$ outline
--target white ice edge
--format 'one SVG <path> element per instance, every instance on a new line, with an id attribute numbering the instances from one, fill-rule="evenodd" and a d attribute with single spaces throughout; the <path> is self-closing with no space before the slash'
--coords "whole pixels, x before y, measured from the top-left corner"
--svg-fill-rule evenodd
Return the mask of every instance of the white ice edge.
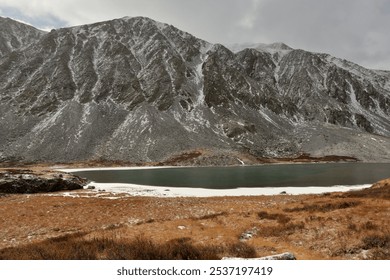
<path id="1" fill-rule="evenodd" d="M 313 194 L 317 194 L 333 192 L 344 192 L 354 190 L 359 190 L 371 187 L 373 184 L 353 185 L 347 185 L 329 186 L 323 187 L 319 186 L 303 187 L 273 187 L 251 188 L 221 189 L 189 188 L 173 187 L 155 186 L 121 183 L 102 183 L 90 182 L 85 188 L 92 186 L 95 187 L 94 191 L 104 191 L 116 194 L 127 194 L 131 196 L 173 197 L 193 197 L 238 196 L 278 195 L 283 192 L 290 195 Z M 171 167 L 163 166 L 159 167 L 123 167 L 101 168 L 64 169 L 56 169 L 63 172 L 69 172 L 101 170 L 125 170 L 146 169 L 169 168 L 183 168 L 185 167 L 169 166 Z"/>
<path id="2" fill-rule="evenodd" d="M 285 192 L 290 195 L 311 194 L 318 194 L 332 192 L 344 192 L 352 190 L 358 190 L 370 187 L 372 184 L 362 185 L 342 186 L 320 187 L 274 187 L 252 188 L 222 189 L 187 188 L 151 186 L 144 185 L 117 183 L 98 183 L 92 182 L 85 187 L 94 186 L 96 191 L 103 191 L 114 193 L 125 193 L 134 196 L 172 197 L 205 197 L 240 196 L 276 195 Z"/>

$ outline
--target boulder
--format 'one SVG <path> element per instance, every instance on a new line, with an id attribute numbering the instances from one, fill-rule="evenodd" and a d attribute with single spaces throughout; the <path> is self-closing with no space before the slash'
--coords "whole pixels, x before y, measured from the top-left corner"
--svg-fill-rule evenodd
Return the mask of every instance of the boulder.
<path id="1" fill-rule="evenodd" d="M 32 173 L 26 174 L 15 172 L 10 173 L 4 172 L 0 174 L 0 193 L 39 193 L 61 191 L 67 191 L 79 189 L 82 189 L 87 182 L 83 179 L 76 176 L 69 175 L 67 174 L 66 176 L 62 175 L 62 177 L 57 174 L 34 174 Z"/>
<path id="2" fill-rule="evenodd" d="M 287 252 L 284 253 L 275 255 L 273 255 L 257 258 L 237 258 L 225 257 L 221 259 L 223 260 L 296 260 L 296 258 L 293 253 Z"/>

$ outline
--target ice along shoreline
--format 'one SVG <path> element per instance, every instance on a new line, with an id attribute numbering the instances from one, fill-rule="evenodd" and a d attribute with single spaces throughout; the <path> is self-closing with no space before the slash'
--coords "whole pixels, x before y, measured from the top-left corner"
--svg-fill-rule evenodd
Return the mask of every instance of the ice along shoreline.
<path id="1" fill-rule="evenodd" d="M 334 192 L 345 192 L 355 190 L 359 190 L 371 187 L 373 184 L 349 185 L 328 186 L 324 187 L 320 186 L 302 187 L 272 187 L 250 188 L 222 189 L 190 188 L 142 185 L 125 183 L 103 183 L 91 182 L 84 188 L 89 188 L 94 187 L 93 191 L 101 192 L 103 191 L 117 194 L 121 193 L 133 196 L 169 197 L 212 197 L 235 196 L 248 196 L 271 195 L 285 194 L 292 195 L 315 194 Z M 93 168 L 57 169 L 56 170 L 69 173 L 84 171 L 124 170 L 158 169 L 167 168 L 187 168 L 191 166 L 145 166 L 141 167 L 115 167 Z"/>

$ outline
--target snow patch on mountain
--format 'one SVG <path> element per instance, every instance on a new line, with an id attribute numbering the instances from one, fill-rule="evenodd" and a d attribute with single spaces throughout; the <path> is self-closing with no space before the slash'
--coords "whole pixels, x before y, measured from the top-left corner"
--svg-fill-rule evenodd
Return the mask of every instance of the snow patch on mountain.
<path id="1" fill-rule="evenodd" d="M 220 44 L 210 44 L 172 26 L 141 17 L 125 17 L 125 18 L 76 27 L 64 28 L 32 36 L 30 27 L 22 26 L 20 30 L 10 28 L 3 38 L 3 56 L 0 60 L 0 130 L 0 149 L 3 158 L 22 158 L 26 160 L 60 160 L 117 159 L 129 161 L 160 161 L 190 150 L 223 150 L 248 153 L 256 157 L 294 157 L 303 153 L 339 154 L 357 157 L 364 147 L 363 158 L 390 158 L 388 146 L 390 131 L 390 76 L 388 72 L 369 70 L 349 62 L 326 55 L 292 49 L 283 43 L 238 45 L 230 47 L 233 53 Z M 362 140 L 356 133 L 367 135 L 380 134 L 386 143 Z M 9 53 L 12 36 L 18 36 L 15 44 L 17 52 Z"/>
<path id="2" fill-rule="evenodd" d="M 235 53 L 237 53 L 246 49 L 254 49 L 258 51 L 265 52 L 271 54 L 272 58 L 277 61 L 279 61 L 286 55 L 293 50 L 293 49 L 285 44 L 280 42 L 276 42 L 276 43 L 267 44 L 261 43 L 253 43 L 233 44 L 229 44 L 225 46 L 230 50 Z"/>

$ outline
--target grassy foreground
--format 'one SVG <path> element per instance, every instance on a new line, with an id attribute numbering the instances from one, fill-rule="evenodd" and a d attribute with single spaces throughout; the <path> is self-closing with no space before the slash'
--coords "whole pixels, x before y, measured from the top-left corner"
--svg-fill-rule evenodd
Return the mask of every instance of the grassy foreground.
<path id="1" fill-rule="evenodd" d="M 299 259 L 390 259 L 390 180 L 385 180 L 366 190 L 343 193 L 292 196 L 288 195 L 246 197 L 173 198 L 134 197 L 83 190 L 79 190 L 65 193 L 37 194 L 0 195 L 1 214 L 0 219 L 0 259 L 218 259 L 224 257 L 258 257 L 290 251 Z"/>

